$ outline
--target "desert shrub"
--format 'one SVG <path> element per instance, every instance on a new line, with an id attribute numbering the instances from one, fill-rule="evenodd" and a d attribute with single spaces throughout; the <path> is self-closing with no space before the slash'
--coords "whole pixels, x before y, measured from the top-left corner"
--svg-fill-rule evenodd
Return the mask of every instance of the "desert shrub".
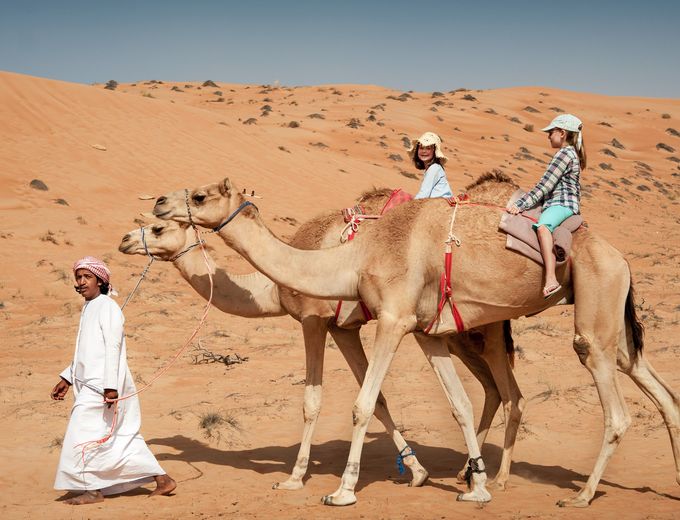
<path id="1" fill-rule="evenodd" d="M 114 90 L 117 88 L 118 84 L 118 82 L 114 80 L 109 80 L 105 85 L 105 87 L 103 88 L 110 90 Z"/>
<path id="2" fill-rule="evenodd" d="M 38 179 L 33 179 L 29 184 L 30 187 L 37 190 L 43 191 L 47 191 L 48 189 L 47 185 L 42 181 Z"/>
<path id="3" fill-rule="evenodd" d="M 615 138 L 613 138 L 610 144 L 615 148 L 620 149 L 625 149 L 625 146 Z"/>

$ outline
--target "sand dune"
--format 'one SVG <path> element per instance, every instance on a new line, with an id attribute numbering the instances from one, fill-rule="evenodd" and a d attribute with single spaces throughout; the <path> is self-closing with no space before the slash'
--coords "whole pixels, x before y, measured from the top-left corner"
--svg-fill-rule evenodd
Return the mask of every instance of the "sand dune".
<path id="1" fill-rule="evenodd" d="M 59 518 L 70 515 L 51 488 L 69 405 L 48 400 L 59 371 L 70 360 L 81 302 L 72 289 L 70 265 L 85 253 L 103 257 L 110 263 L 121 302 L 137 281 L 145 260 L 117 253 L 118 242 L 154 204 L 144 198 L 229 177 L 240 187 L 256 191 L 261 213 L 278 236 L 290 237 L 298 225 L 321 211 L 348 206 L 361 191 L 375 186 L 400 187 L 415 193 L 419 184 L 406 153 L 409 140 L 430 129 L 444 137 L 448 177 L 456 192 L 484 172 L 499 168 L 527 188 L 537 180 L 551 153 L 541 128 L 560 111 L 573 112 L 584 120 L 589 166 L 583 176 L 583 213 L 590 226 L 624 252 L 630 263 L 647 332 L 646 353 L 665 379 L 680 391 L 680 280 L 678 266 L 680 235 L 680 100 L 613 97 L 534 87 L 481 91 L 401 92 L 364 84 L 284 87 L 222 83 L 141 81 L 108 90 L 102 85 L 80 85 L 2 72 L 0 76 L 0 247 L 0 318 L 2 337 L 0 404 L 2 461 L 0 515 L 4 518 Z M 299 325 L 289 318 L 249 320 L 212 312 L 200 336 L 203 344 L 219 354 L 237 353 L 250 359 L 241 365 L 193 364 L 188 354 L 142 397 L 144 436 L 167 470 L 181 482 L 175 497 L 150 500 L 128 494 L 73 513 L 93 518 L 108 516 L 175 518 L 228 515 L 240 518 L 357 518 L 431 518 L 461 514 L 499 518 L 674 518 L 680 500 L 668 438 L 656 409 L 627 380 L 622 382 L 634 422 L 606 472 L 590 510 L 563 512 L 553 505 L 583 484 L 599 447 L 603 419 L 592 381 L 572 351 L 572 308 L 564 307 L 513 323 L 519 351 L 516 377 L 529 403 L 516 451 L 510 488 L 481 510 L 455 501 L 455 473 L 465 459 L 463 438 L 425 360 L 410 337 L 404 341 L 384 387 L 392 413 L 432 476 L 430 486 L 410 490 L 395 469 L 393 447 L 377 423 L 371 425 L 358 490 L 358 505 L 334 511 L 319 505 L 319 497 L 335 489 L 346 460 L 351 430 L 351 406 L 356 393 L 349 370 L 332 344 L 327 350 L 324 403 L 305 489 L 297 492 L 272 491 L 269 486 L 291 470 L 300 436 L 304 355 Z M 140 381 L 148 380 L 192 332 L 204 304 L 170 266 L 158 262 L 126 311 L 130 366 Z M 221 266 L 237 272 L 250 272 L 251 266 L 210 236 Z M 498 464 L 502 443 L 502 416 L 498 416 L 484 456 L 493 469 Z M 459 369 L 479 416 L 483 393 L 464 368 Z M 207 412 L 230 418 L 207 434 L 198 424 Z M 374 330 L 371 324 L 361 332 L 369 348 Z"/>

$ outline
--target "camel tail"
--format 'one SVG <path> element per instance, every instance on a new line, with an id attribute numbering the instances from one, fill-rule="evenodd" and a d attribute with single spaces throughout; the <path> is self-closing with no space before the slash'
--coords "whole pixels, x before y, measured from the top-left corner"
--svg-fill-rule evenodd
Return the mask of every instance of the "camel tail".
<path id="1" fill-rule="evenodd" d="M 505 340 L 506 351 L 510 365 L 514 370 L 515 360 L 515 354 L 514 341 L 512 335 L 512 329 L 510 320 L 505 320 L 503 324 L 504 342 Z"/>
<path id="2" fill-rule="evenodd" d="M 644 326 L 637 316 L 632 276 L 631 276 L 629 290 L 627 295 L 625 311 L 625 320 L 630 325 L 632 332 L 632 339 L 635 352 L 638 353 L 642 352 L 643 346 Z"/>

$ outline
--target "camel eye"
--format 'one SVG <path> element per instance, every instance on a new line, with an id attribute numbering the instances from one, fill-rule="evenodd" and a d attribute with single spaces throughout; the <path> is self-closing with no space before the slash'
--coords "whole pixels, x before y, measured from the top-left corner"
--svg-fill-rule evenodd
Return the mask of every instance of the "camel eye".
<path id="1" fill-rule="evenodd" d="M 206 199 L 206 195 L 204 194 L 194 194 L 192 198 L 196 204 L 201 204 Z"/>
<path id="2" fill-rule="evenodd" d="M 152 230 L 153 234 L 158 235 L 163 231 L 163 226 L 157 225 L 156 225 L 152 227 Z"/>

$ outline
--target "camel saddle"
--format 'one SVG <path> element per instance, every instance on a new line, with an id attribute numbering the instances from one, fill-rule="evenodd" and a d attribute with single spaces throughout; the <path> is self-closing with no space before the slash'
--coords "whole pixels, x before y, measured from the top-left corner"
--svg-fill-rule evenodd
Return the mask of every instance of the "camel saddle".
<path id="1" fill-rule="evenodd" d="M 532 228 L 532 224 L 537 221 L 541 213 L 541 208 L 537 207 L 517 215 L 513 215 L 503 212 L 498 229 L 507 234 L 506 248 L 519 253 L 535 261 L 540 265 L 544 265 L 540 252 L 540 247 L 536 233 Z M 582 226 L 586 227 L 581 215 L 572 215 L 556 228 L 553 233 L 554 245 L 554 251 L 558 267 L 568 260 L 572 241 L 572 233 Z M 519 189 L 510 198 L 509 205 L 521 197 L 526 193 Z"/>

